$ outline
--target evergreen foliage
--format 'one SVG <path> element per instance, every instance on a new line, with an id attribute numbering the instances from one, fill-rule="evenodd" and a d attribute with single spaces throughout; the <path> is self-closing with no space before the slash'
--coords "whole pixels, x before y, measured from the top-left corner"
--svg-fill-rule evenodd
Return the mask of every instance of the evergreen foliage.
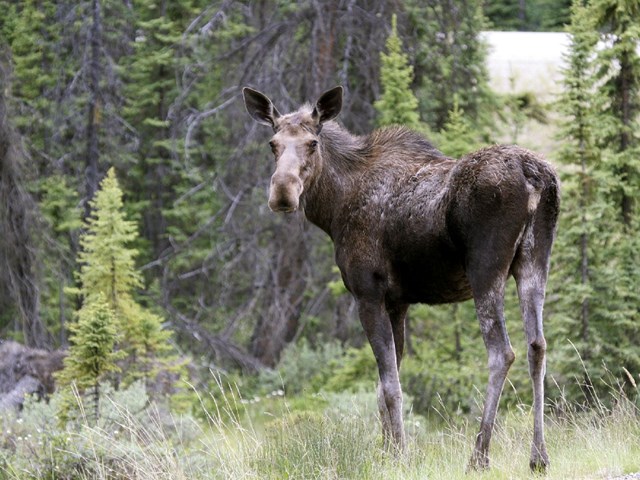
<path id="1" fill-rule="evenodd" d="M 604 128 L 598 129 L 598 142 L 612 152 L 605 159 L 614 175 L 616 175 L 619 186 L 613 193 L 620 206 L 620 212 L 623 223 L 629 226 L 638 212 L 635 203 L 635 198 L 640 190 L 640 164 L 637 160 L 640 149 L 639 119 L 640 109 L 640 57 L 637 53 L 640 35 L 640 4 L 632 0 L 593 0 L 589 5 L 589 10 L 595 21 L 595 25 L 602 34 L 602 40 L 608 47 L 597 51 L 597 69 L 596 76 L 602 84 L 599 88 L 607 100 L 600 120 Z"/>
<path id="2" fill-rule="evenodd" d="M 509 31 L 560 31 L 570 22 L 570 12 L 571 0 L 490 0 L 484 3 L 484 11 L 490 22 L 491 29 Z"/>
<path id="3" fill-rule="evenodd" d="M 504 94 L 499 97 L 503 106 L 498 115 L 505 123 L 509 131 L 510 139 L 510 143 L 518 143 L 522 130 L 525 124 L 533 120 L 541 124 L 547 124 L 548 120 L 546 108 L 536 97 L 535 93 L 524 91 Z"/>
<path id="4" fill-rule="evenodd" d="M 104 298 L 113 316 L 117 331 L 121 334 L 117 343 L 117 348 L 126 354 L 120 364 L 122 372 L 121 381 L 128 384 L 139 378 L 154 379 L 160 368 L 171 370 L 180 367 L 174 358 L 168 355 L 171 349 L 167 342 L 171 332 L 161 328 L 162 319 L 140 305 L 134 298 L 134 291 L 143 285 L 142 279 L 135 267 L 136 250 L 127 246 L 137 238 L 137 230 L 134 223 L 126 219 L 123 206 L 122 194 L 113 167 L 101 183 L 101 188 L 91 202 L 92 214 L 86 221 L 86 233 L 81 240 L 82 250 L 77 258 L 82 267 L 78 276 L 81 287 L 75 292 L 81 295 L 83 305 L 95 303 L 96 298 Z"/>
<path id="5" fill-rule="evenodd" d="M 609 181 L 603 187 L 604 201 L 618 212 L 613 216 L 609 228 L 600 228 L 608 242 L 610 260 L 603 263 L 601 279 L 607 286 L 603 312 L 604 318 L 600 330 L 603 342 L 602 357 L 617 381 L 633 392 L 634 387 L 628 380 L 624 369 L 630 372 L 640 372 L 640 353 L 634 346 L 640 342 L 640 324 L 637 320 L 640 302 L 640 291 L 637 287 L 640 281 L 640 264 L 638 257 L 640 222 L 640 211 L 636 200 L 640 187 L 640 123 L 640 57 L 637 52 L 640 41 L 640 5 L 637 1 L 621 0 L 592 0 L 587 7 L 607 48 L 596 49 L 596 79 L 604 101 L 597 118 L 596 141 L 602 152 L 602 163 L 599 169 Z"/>
<path id="6" fill-rule="evenodd" d="M 94 421 L 99 418 L 100 383 L 105 380 L 108 373 L 120 371 L 117 361 L 123 358 L 126 352 L 114 350 L 118 336 L 118 331 L 113 312 L 103 295 L 100 293 L 86 300 L 77 314 L 77 322 L 70 325 L 70 342 L 69 353 L 64 362 L 65 366 L 58 376 L 59 385 L 62 389 L 74 386 L 80 391 L 90 390 L 93 407 Z M 67 399 L 66 408 L 72 403 L 72 399 Z"/>
<path id="7" fill-rule="evenodd" d="M 407 2 L 410 25 L 415 29 L 420 41 L 414 46 L 416 83 L 416 91 L 420 103 L 419 108 L 420 116 L 434 132 L 443 129 L 456 99 L 473 127 L 483 132 L 486 127 L 493 125 L 492 115 L 495 110 L 495 97 L 488 84 L 489 77 L 486 64 L 487 46 L 479 34 L 487 27 L 480 0 L 466 0 L 456 3 L 456 7 L 452 8 L 450 1 L 442 0 L 427 3 L 412 0 Z"/>
<path id="8" fill-rule="evenodd" d="M 47 329 L 36 336 L 49 347 L 66 346 L 68 330 L 75 350 L 90 331 L 107 344 L 112 321 L 117 358 L 106 356 L 103 370 L 81 384 L 84 395 L 101 381 L 121 389 L 139 377 L 149 390 L 160 386 L 161 378 L 176 379 L 165 318 L 177 332 L 174 341 L 207 367 L 227 370 L 245 380 L 275 387 L 281 379 L 295 396 L 309 390 L 370 389 L 377 372 L 356 318 L 355 305 L 333 269 L 331 243 L 314 229 L 301 226 L 301 217 L 268 215 L 264 196 L 272 166 L 265 149 L 268 131 L 255 128 L 241 106 L 239 86 L 249 85 L 274 95 L 282 112 L 338 83 L 346 92 L 340 121 L 356 134 L 368 133 L 374 124 L 402 123 L 414 129 L 434 132 L 435 146 L 457 159 L 495 137 L 500 113 L 511 128 L 509 140 L 524 141 L 521 128 L 532 120 L 556 122 L 532 92 L 515 92 L 498 100 L 488 87 L 487 51 L 479 33 L 491 24 L 497 28 L 526 30 L 557 29 L 567 20 L 568 1 L 534 0 L 372 2 L 366 15 L 358 2 L 263 2 L 116 0 L 0 0 L 0 65 L 6 112 L 0 118 L 17 128 L 11 144 L 26 148 L 19 175 L 1 175 L 5 200 L 0 221 L 0 257 L 35 260 L 27 272 L 33 283 L 11 282 L 9 267 L 0 272 L 0 336 L 22 338 L 18 289 L 28 287 L 33 314 Z M 640 383 L 638 304 L 640 293 L 638 194 L 640 190 L 638 2 L 629 0 L 574 1 L 571 31 L 573 40 L 558 110 L 561 123 L 557 150 L 551 141 L 545 146 L 563 178 L 563 203 L 545 310 L 550 372 L 573 399 L 594 398 L 607 388 L 600 378 L 609 375 L 631 392 L 627 372 Z M 429 413 L 440 401 L 453 411 L 474 412 L 474 387 L 484 383 L 486 356 L 471 301 L 457 306 L 413 307 L 409 312 L 407 352 L 400 375 L 416 410 Z M 510 283 L 505 311 L 517 357 L 503 401 L 513 403 L 530 399 L 516 294 Z M 117 168 L 127 202 L 111 170 L 90 205 L 91 189 L 111 164 Z M 8 233 L 19 223 L 34 241 L 9 241 Z M 262 374 L 249 379 L 237 373 L 257 370 Z"/>
<path id="9" fill-rule="evenodd" d="M 458 158 L 477 149 L 480 144 L 477 138 L 477 134 L 469 124 L 458 104 L 457 99 L 454 99 L 454 104 L 448 120 L 440 134 L 438 148 L 447 155 L 454 158 Z"/>
<path id="10" fill-rule="evenodd" d="M 397 124 L 406 126 L 415 130 L 420 129 L 420 121 L 417 109 L 418 101 L 411 89 L 413 78 L 413 68 L 409 63 L 407 55 L 402 50 L 402 44 L 397 31 L 397 18 L 395 13 L 392 17 L 391 32 L 386 43 L 387 53 L 381 52 L 381 61 L 380 80 L 382 91 L 380 98 L 374 105 L 378 113 L 377 124 L 381 126 Z"/>
<path id="11" fill-rule="evenodd" d="M 552 269 L 551 287 L 559 293 L 549 304 L 553 339 L 558 355 L 553 362 L 553 368 L 570 379 L 579 378 L 582 392 L 572 392 L 572 396 L 584 396 L 590 402 L 608 388 L 610 382 L 630 387 L 623 369 L 634 372 L 640 369 L 640 358 L 633 347 L 638 338 L 639 325 L 636 321 L 638 300 L 637 289 L 629 288 L 640 280 L 635 253 L 637 249 L 637 235 L 628 235 L 637 228 L 638 218 L 634 215 L 627 224 L 620 214 L 620 185 L 625 185 L 618 166 L 610 160 L 620 151 L 619 137 L 610 133 L 620 124 L 615 117 L 621 113 L 613 107 L 611 90 L 602 76 L 602 55 L 596 45 L 601 38 L 597 26 L 603 22 L 594 9 L 598 1 L 586 6 L 576 0 L 572 8 L 572 22 L 569 31 L 573 39 L 566 60 L 564 90 L 557 107 L 565 119 L 561 124 L 560 135 L 564 142 L 558 159 L 567 167 L 563 176 L 564 201 Z M 614 59 L 606 54 L 609 63 Z"/>

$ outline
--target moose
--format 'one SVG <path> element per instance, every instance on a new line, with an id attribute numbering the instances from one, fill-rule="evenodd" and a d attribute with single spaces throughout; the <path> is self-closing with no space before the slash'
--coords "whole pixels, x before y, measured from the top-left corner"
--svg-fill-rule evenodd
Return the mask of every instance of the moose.
<path id="1" fill-rule="evenodd" d="M 405 444 L 399 371 L 404 350 L 405 318 L 410 303 L 443 304 L 473 299 L 488 357 L 489 376 L 480 427 L 468 468 L 482 470 L 489 467 L 489 446 L 498 405 L 508 371 L 515 358 L 504 320 L 504 291 L 509 275 L 515 278 L 528 348 L 529 371 L 533 387 L 534 430 L 530 461 L 532 471 L 545 471 L 550 464 L 544 439 L 543 414 L 546 342 L 543 332 L 543 303 L 560 202 L 558 177 L 551 166 L 537 154 L 517 146 L 494 145 L 456 159 L 448 158 L 421 135 L 401 126 L 384 127 L 364 136 L 355 136 L 334 121 L 342 109 L 343 88 L 339 86 L 324 92 L 314 104 L 305 104 L 296 111 L 282 115 L 267 96 L 246 86 L 242 91 L 246 109 L 254 120 L 274 129 L 269 144 L 275 158 L 275 171 L 271 177 L 268 204 L 273 212 L 303 211 L 307 219 L 331 236 L 335 250 L 335 259 L 345 285 L 357 302 L 358 315 L 377 362 L 379 377 L 377 397 L 385 447 L 401 451 Z"/>

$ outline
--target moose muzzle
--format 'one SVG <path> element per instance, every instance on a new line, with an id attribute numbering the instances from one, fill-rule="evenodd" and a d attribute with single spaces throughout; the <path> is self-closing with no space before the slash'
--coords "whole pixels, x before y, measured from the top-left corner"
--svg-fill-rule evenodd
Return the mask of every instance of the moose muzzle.
<path id="1" fill-rule="evenodd" d="M 270 194 L 268 203 L 271 210 L 275 212 L 293 212 L 298 208 L 300 195 L 302 194 L 303 186 L 301 179 L 297 176 L 291 173 L 285 172 L 286 173 L 276 172 L 271 179 Z"/>

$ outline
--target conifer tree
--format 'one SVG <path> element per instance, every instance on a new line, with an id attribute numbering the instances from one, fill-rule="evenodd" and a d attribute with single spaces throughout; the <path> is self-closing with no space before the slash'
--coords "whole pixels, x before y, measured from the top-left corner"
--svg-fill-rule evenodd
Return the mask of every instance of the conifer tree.
<path id="1" fill-rule="evenodd" d="M 594 288 L 593 284 L 595 269 L 593 254 L 598 229 L 602 227 L 598 219 L 606 218 L 595 210 L 603 207 L 603 203 L 598 203 L 596 171 L 601 153 L 595 144 L 596 113 L 599 94 L 595 83 L 593 55 L 598 38 L 591 16 L 580 0 L 575 0 L 572 9 L 572 21 L 568 30 L 571 36 L 569 51 L 565 58 L 567 66 L 564 70 L 564 90 L 556 106 L 566 120 L 561 123 L 560 137 L 564 140 L 559 159 L 563 164 L 572 166 L 571 173 L 563 178 L 564 205 L 553 262 L 556 267 L 551 269 L 551 284 L 561 292 L 556 303 L 550 301 L 549 310 L 557 320 L 550 336 L 556 336 L 556 351 L 564 351 L 558 370 L 566 372 L 580 372 L 575 354 L 569 340 L 575 345 L 583 360 L 588 363 L 593 353 L 594 327 Z M 575 382 L 567 382 L 571 387 Z"/>
<path id="2" fill-rule="evenodd" d="M 70 342 L 69 353 L 64 362 L 64 368 L 58 375 L 59 387 L 67 387 L 74 384 L 80 393 L 90 392 L 94 416 L 94 420 L 99 419 L 100 384 L 109 372 L 116 372 L 120 370 L 116 362 L 126 354 L 122 351 L 114 351 L 118 333 L 113 312 L 106 301 L 105 297 L 100 293 L 85 301 L 82 307 L 77 313 L 77 322 L 70 326 Z M 71 403 L 67 398 L 66 409 Z"/>
<path id="3" fill-rule="evenodd" d="M 81 238 L 82 250 L 79 255 L 79 262 L 82 266 L 79 275 L 80 288 L 77 293 L 82 296 L 83 304 L 94 302 L 96 298 L 103 296 L 113 314 L 117 330 L 122 333 L 116 347 L 126 353 L 126 358 L 122 361 L 123 369 L 122 379 L 126 384 L 138 378 L 151 378 L 158 372 L 154 365 L 169 368 L 174 359 L 168 356 L 169 346 L 167 342 L 170 332 L 162 329 L 161 318 L 142 307 L 133 297 L 135 289 L 142 287 L 142 279 L 135 267 L 136 250 L 127 246 L 137 238 L 136 225 L 125 217 L 121 191 L 113 168 L 110 168 L 95 197 L 91 202 L 92 214 L 87 220 L 87 234 Z"/>
<path id="4" fill-rule="evenodd" d="M 420 128 L 420 122 L 418 112 L 418 101 L 411 89 L 411 85 L 413 78 L 413 68 L 409 63 L 407 55 L 402 50 L 402 44 L 397 31 L 397 18 L 394 13 L 392 20 L 391 33 L 388 38 L 386 44 L 387 53 L 381 52 L 381 79 L 382 95 L 374 104 L 378 114 L 378 126 L 393 125 L 403 125 L 416 130 Z"/>
<path id="5" fill-rule="evenodd" d="M 16 123 L 23 134 L 28 134 L 29 144 L 35 161 L 42 162 L 43 158 L 50 154 L 54 104 L 51 99 L 58 80 L 54 74 L 56 60 L 55 47 L 58 40 L 58 34 L 54 22 L 56 5 L 51 2 L 39 2 L 29 0 L 21 3 L 19 15 L 16 13 L 14 28 L 12 34 L 11 48 L 15 71 L 14 94 L 20 104 L 18 108 L 20 114 L 16 116 Z"/>
<path id="6" fill-rule="evenodd" d="M 464 116 L 464 113 L 458 104 L 457 99 L 454 99 L 454 106 L 450 113 L 449 118 L 442 131 L 440 132 L 438 146 L 445 154 L 454 158 L 458 158 L 477 149 L 480 144 L 469 123 Z"/>
<path id="7" fill-rule="evenodd" d="M 597 55 L 598 70 L 596 75 L 603 83 L 601 88 L 607 99 L 604 116 L 601 120 L 606 128 L 599 129 L 599 141 L 611 150 L 612 154 L 607 160 L 618 177 L 619 187 L 613 193 L 619 204 L 622 221 L 628 228 L 637 215 L 635 198 L 640 190 L 640 163 L 637 158 L 640 147 L 639 119 L 640 113 L 640 57 L 638 53 L 640 34 L 640 3 L 635 0 L 593 0 L 589 5 L 589 11 L 595 22 L 595 26 L 602 33 L 604 44 L 608 47 L 598 50 Z"/>
<path id="8" fill-rule="evenodd" d="M 78 256 L 79 262 L 82 266 L 79 275 L 83 297 L 87 298 L 93 295 L 104 295 L 111 307 L 115 307 L 123 296 L 128 295 L 133 289 L 143 286 L 140 276 L 135 269 L 135 258 L 138 251 L 126 247 L 137 237 L 137 229 L 135 224 L 125 218 L 122 196 L 115 173 L 115 169 L 111 168 L 100 185 L 100 190 L 90 202 L 93 214 L 86 220 L 87 233 L 82 238 L 80 242 L 82 249 Z"/>
<path id="9" fill-rule="evenodd" d="M 136 127 L 137 147 L 135 153 L 136 161 L 124 182 L 127 190 L 131 192 L 131 206 L 141 218 L 141 234 L 148 247 L 140 253 L 146 262 L 156 258 L 168 247 L 166 231 L 168 227 L 167 213 L 178 195 L 175 187 L 181 183 L 179 155 L 182 151 L 181 143 L 172 129 L 170 110 L 175 107 L 175 103 L 180 94 L 179 85 L 176 81 L 180 66 L 189 52 L 182 38 L 185 29 L 197 14 L 192 0 L 176 2 L 140 0 L 135 2 L 134 21 L 135 34 L 131 54 L 126 58 L 125 85 L 123 91 L 126 101 L 123 111 L 127 121 Z"/>
<path id="10" fill-rule="evenodd" d="M 443 129 L 457 95 L 460 108 L 466 113 L 469 122 L 477 128 L 493 126 L 494 121 L 492 117 L 495 107 L 495 97 L 488 84 L 489 77 L 486 64 L 487 46 L 481 37 L 481 32 L 487 28 L 486 20 L 483 13 L 481 0 L 463 0 L 456 2 L 454 8 L 450 0 L 439 0 L 427 2 L 408 0 L 406 4 L 410 22 L 420 40 L 411 48 L 415 52 L 416 94 L 420 102 L 419 109 L 421 119 L 437 132 Z"/>
<path id="11" fill-rule="evenodd" d="M 618 170 L 612 168 L 611 149 L 616 150 L 620 144 L 610 134 L 615 121 L 609 113 L 611 102 L 607 87 L 598 77 L 602 70 L 602 57 L 613 53 L 597 53 L 596 45 L 601 38 L 597 28 L 598 17 L 594 14 L 593 5 L 584 7 L 580 0 L 575 0 L 572 8 L 571 45 L 566 60 L 564 90 L 557 107 L 566 120 L 562 123 L 560 136 L 564 140 L 559 160 L 570 167 L 563 176 L 563 205 L 551 272 L 550 290 L 559 292 L 548 305 L 551 321 L 550 335 L 559 354 L 551 368 L 567 376 L 567 389 L 577 386 L 573 378 L 578 378 L 584 394 L 591 400 L 594 393 L 600 395 L 609 387 L 604 383 L 595 381 L 604 375 L 603 364 L 620 380 L 624 381 L 623 367 L 635 372 L 640 365 L 640 358 L 633 347 L 638 337 L 637 311 L 639 275 L 635 256 L 638 246 L 637 235 L 627 235 L 627 229 L 637 227 L 635 218 L 628 225 L 621 221 L 620 197 L 611 193 L 618 191 L 621 181 Z"/>
<path id="12" fill-rule="evenodd" d="M 640 261 L 638 255 L 640 248 L 640 218 L 637 197 L 640 192 L 640 56 L 638 50 L 640 43 L 640 3 L 635 0 L 592 0 L 588 7 L 606 48 L 597 49 L 597 77 L 601 84 L 600 88 L 606 100 L 600 112 L 597 141 L 604 150 L 602 170 L 612 177 L 606 196 L 618 209 L 617 225 L 602 231 L 609 240 L 609 258 L 602 276 L 608 287 L 601 333 L 607 346 L 605 360 L 616 378 L 629 385 L 622 367 L 631 372 L 640 372 L 640 353 L 637 348 L 640 338 L 639 306 L 640 302 Z"/>

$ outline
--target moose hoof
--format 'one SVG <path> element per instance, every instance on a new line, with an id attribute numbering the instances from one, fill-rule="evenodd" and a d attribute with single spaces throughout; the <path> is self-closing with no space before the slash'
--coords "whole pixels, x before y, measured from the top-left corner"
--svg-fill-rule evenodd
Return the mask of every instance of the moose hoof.
<path id="1" fill-rule="evenodd" d="M 488 455 L 474 451 L 468 464 L 467 468 L 467 472 L 472 472 L 476 471 L 478 472 L 485 471 L 489 469 L 489 459 Z"/>
<path id="2" fill-rule="evenodd" d="M 530 468 L 533 473 L 544 474 L 547 472 L 549 465 L 549 457 L 543 445 L 542 448 L 532 448 L 531 456 L 530 461 Z"/>
<path id="3" fill-rule="evenodd" d="M 545 452 L 544 454 L 532 455 L 529 466 L 532 473 L 539 474 L 544 474 L 547 472 L 549 465 L 549 461 L 548 457 Z"/>

